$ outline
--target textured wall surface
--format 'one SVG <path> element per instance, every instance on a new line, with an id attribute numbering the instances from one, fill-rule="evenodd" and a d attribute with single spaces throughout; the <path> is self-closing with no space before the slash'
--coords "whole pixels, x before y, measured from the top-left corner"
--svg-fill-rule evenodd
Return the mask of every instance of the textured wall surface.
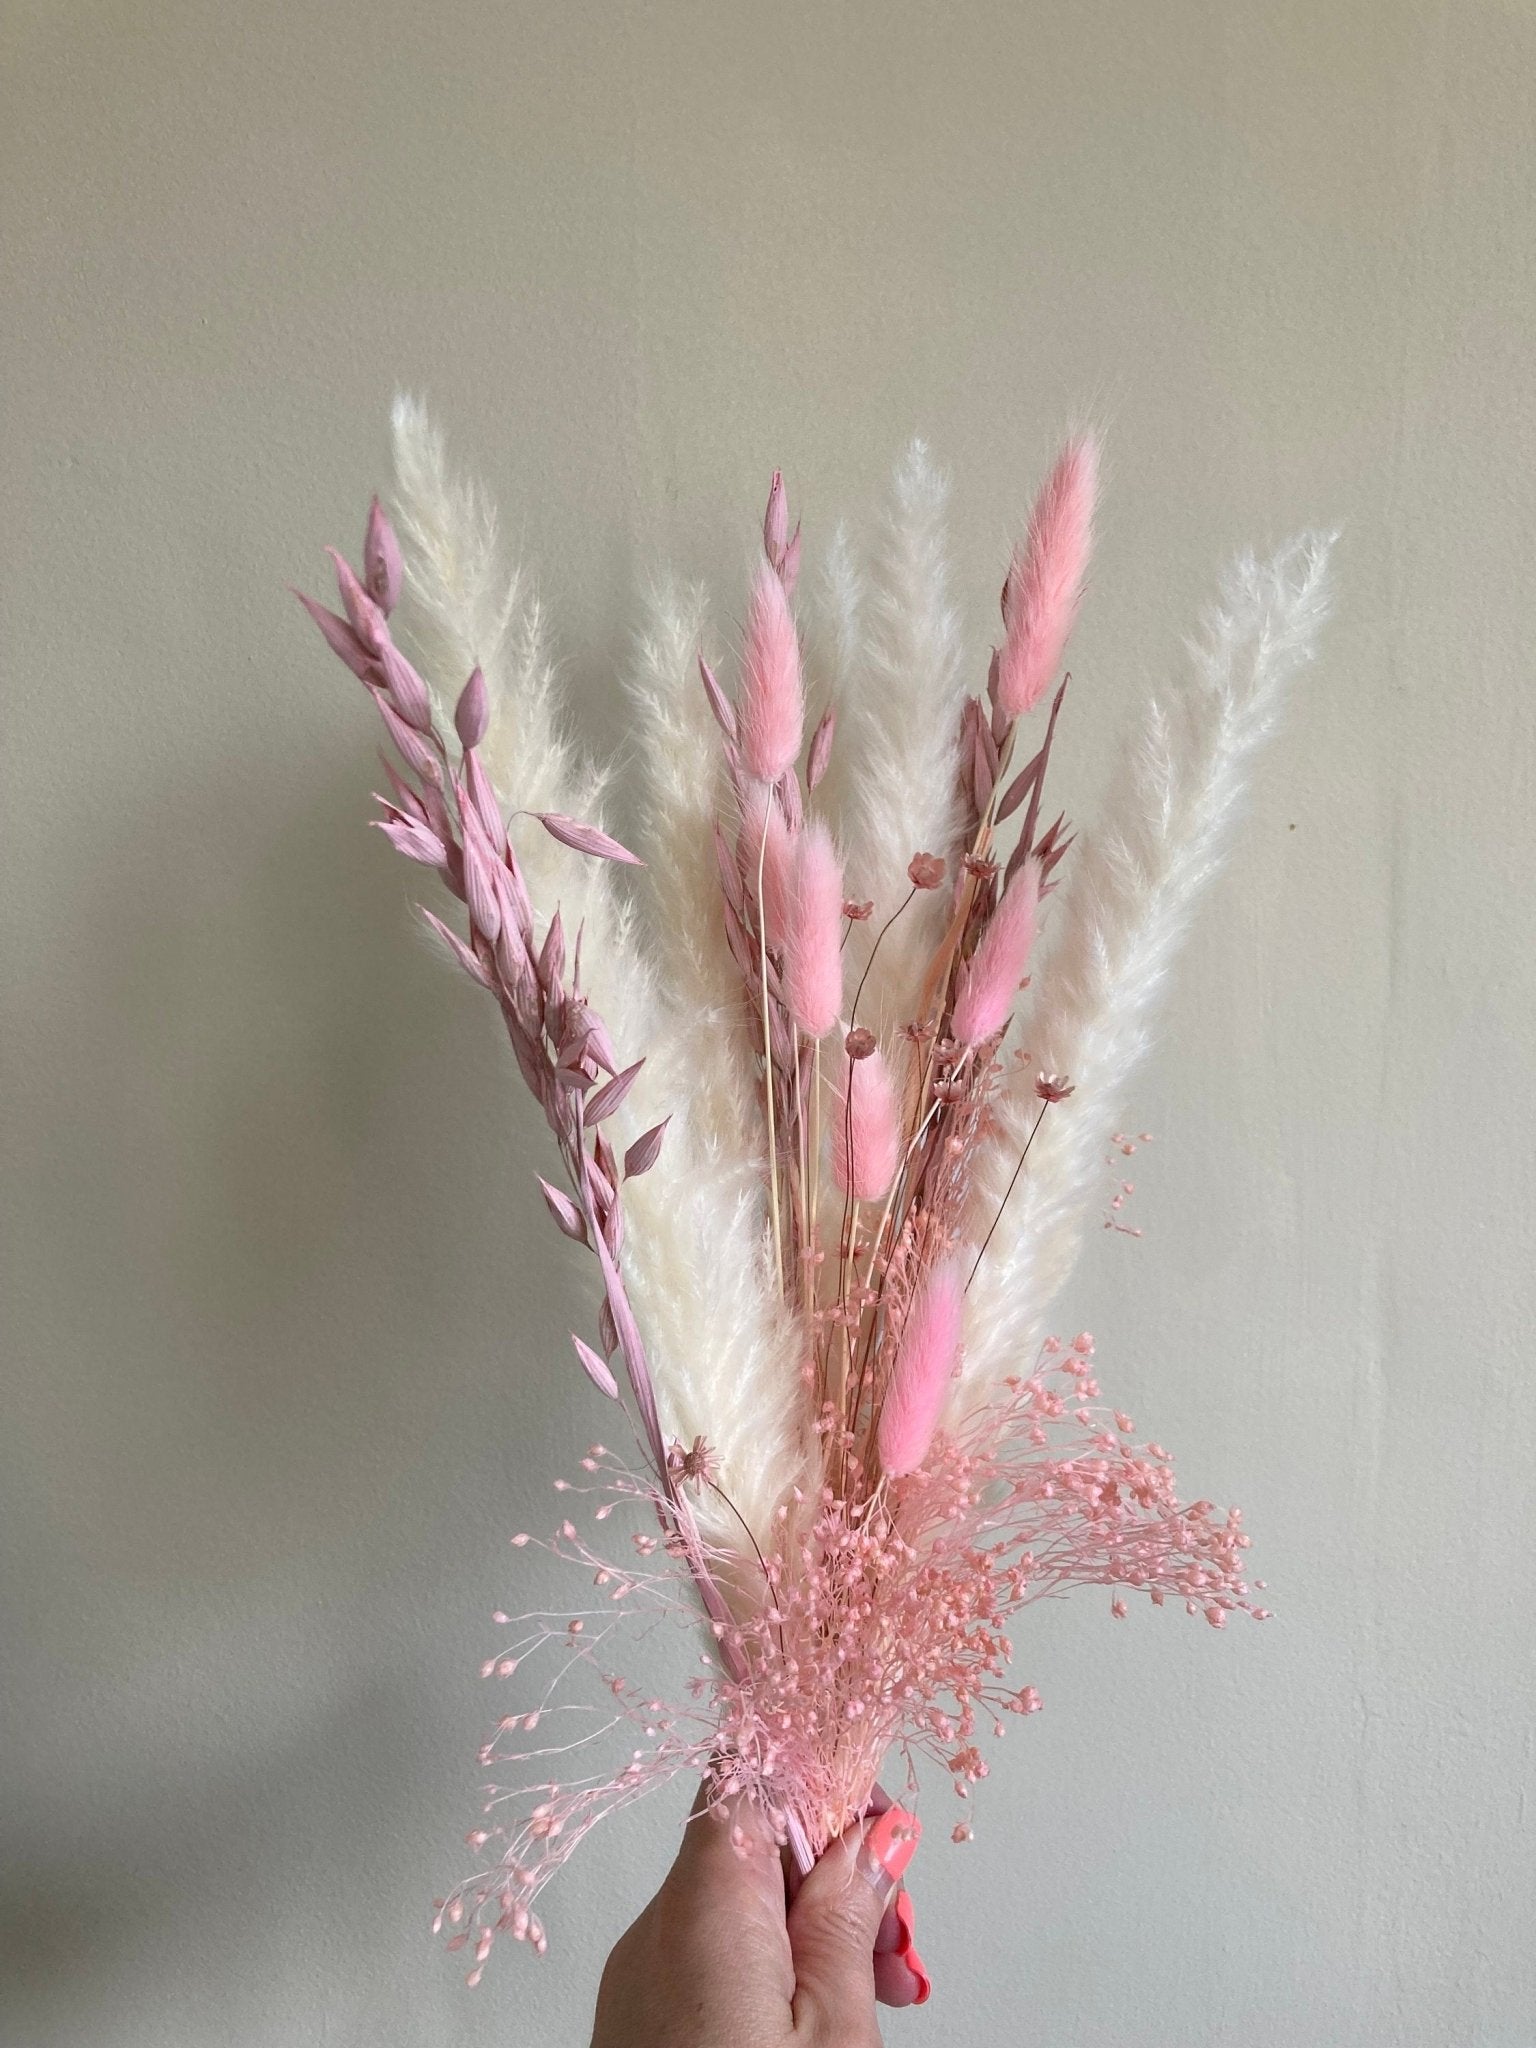
<path id="1" fill-rule="evenodd" d="M 593 1428 L 495 1019 L 409 933 L 409 874 L 365 824 L 375 730 L 282 587 L 320 584 L 324 539 L 356 548 L 396 383 L 420 389 L 501 498 L 556 611 L 583 727 L 600 746 L 623 739 L 614 684 L 641 574 L 662 558 L 710 579 L 729 621 L 768 469 L 781 461 L 814 534 L 867 505 L 908 433 L 923 431 L 954 475 L 965 601 L 984 648 L 1005 546 L 1061 425 L 1086 409 L 1108 426 L 1109 492 L 1064 756 L 1071 799 L 1091 815 L 1107 743 L 1174 652 L 1228 547 L 1340 520 L 1343 603 L 1191 950 L 1138 1101 L 1141 1241 L 1095 1239 L 1063 1320 L 1096 1328 L 1106 1380 L 1178 1455 L 1188 1490 L 1244 1502 L 1278 1620 L 1226 1633 L 1090 1595 L 1029 1622 L 1019 1664 L 1047 1704 L 998 1754 L 968 1851 L 936 1829 L 913 1874 L 935 2002 L 887 2022 L 890 2041 L 1095 2048 L 1527 2048 L 1536 2038 L 1533 1971 L 1531 1250 L 1533 318 L 1536 14 L 1524 0 L 998 0 L 982 5 L 260 1 L 10 0 L 4 7 L 4 414 L 3 1611 L 0 2035 L 10 2048 L 582 2043 L 600 1959 L 669 1854 L 675 1809 L 629 1815 L 551 1896 L 552 1960 L 506 1951 L 476 1994 L 425 1936 L 425 1903 L 467 1854 L 489 1609 L 539 1582 L 504 1547 Z"/>

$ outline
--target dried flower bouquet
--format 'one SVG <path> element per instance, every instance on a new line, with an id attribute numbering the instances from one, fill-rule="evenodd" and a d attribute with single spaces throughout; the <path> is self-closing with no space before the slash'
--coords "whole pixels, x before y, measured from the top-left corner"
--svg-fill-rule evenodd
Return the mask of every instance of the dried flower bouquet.
<path id="1" fill-rule="evenodd" d="M 395 412 L 395 524 L 374 503 L 359 576 L 333 551 L 342 611 L 302 599 L 331 648 L 370 692 L 391 744 L 380 829 L 457 899 L 463 930 L 422 912 L 454 962 L 496 1001 L 521 1076 L 546 1117 L 561 1173 L 540 1181 L 554 1224 L 596 1259 L 600 1303 L 575 1352 L 626 1448 L 593 1445 L 551 1548 L 580 1567 L 596 1598 L 566 1615 L 522 1617 L 485 1673 L 532 1680 L 534 1704 L 501 1720 L 481 1759 L 498 1776 L 472 1843 L 485 1865 L 441 1904 L 438 1919 L 479 1972 L 497 1931 L 544 1946 L 537 1894 L 597 1819 L 683 1771 L 756 1801 L 803 1867 L 868 1806 L 893 1752 L 913 1803 L 919 1758 L 935 1759 L 963 1799 L 987 1768 L 975 1738 L 1039 1703 L 1008 1676 L 1017 1611 L 1077 1584 L 1177 1600 L 1218 1627 L 1253 1604 L 1239 1513 L 1179 1499 L 1167 1453 L 1101 1399 L 1089 1336 L 1064 1344 L 1044 1330 L 1117 1147 L 1113 1120 L 1193 900 L 1215 867 L 1251 761 L 1326 612 L 1327 538 L 1305 535 L 1267 562 L 1236 561 L 1173 689 L 1143 706 L 1098 833 L 1079 842 L 1045 796 L 1067 686 L 1062 666 L 1089 559 L 1098 463 L 1091 438 L 1070 442 L 1045 483 L 1002 586 L 1002 633 L 980 691 L 969 689 L 945 567 L 945 490 L 919 445 L 902 462 L 872 563 L 859 567 L 840 534 L 827 554 L 817 660 L 805 660 L 794 608 L 802 547 L 775 475 L 731 693 L 707 658 L 702 600 L 665 588 L 654 597 L 632 678 L 645 863 L 601 825 L 603 783 L 563 732 L 538 599 L 500 563 L 492 508 L 448 470 L 441 441 L 414 403 Z M 650 1699 L 608 1661 L 616 1623 L 636 1611 L 704 1625 L 701 1669 L 680 1700 Z M 607 1706 L 590 1728 L 568 1690 L 592 1675 Z"/>

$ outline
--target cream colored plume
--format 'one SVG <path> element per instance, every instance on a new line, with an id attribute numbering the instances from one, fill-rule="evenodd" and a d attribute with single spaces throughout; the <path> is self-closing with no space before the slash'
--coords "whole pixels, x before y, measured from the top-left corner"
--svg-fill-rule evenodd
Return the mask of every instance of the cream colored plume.
<path id="1" fill-rule="evenodd" d="M 626 1183 L 626 1273 L 648 1347 L 665 1426 L 685 1443 L 702 1434 L 717 1454 L 720 1487 L 764 1546 L 774 1508 L 805 1472 L 798 1325 L 786 1312 L 771 1269 L 763 1135 L 741 979 L 726 942 L 711 830 L 723 795 L 719 737 L 696 669 L 705 619 L 703 597 L 661 585 L 653 592 L 629 681 L 643 792 L 645 950 L 656 966 L 657 1008 L 648 1054 L 649 1099 L 672 1117 L 658 1162 L 648 1174 Z M 710 1542 L 739 1549 L 743 1538 L 730 1510 L 706 1489 L 695 1498 L 695 1511 Z"/>
<path id="2" fill-rule="evenodd" d="M 520 567 L 504 560 L 494 503 L 478 483 L 451 472 L 441 436 L 418 401 L 402 393 L 394 402 L 391 420 L 395 483 L 391 506 L 406 569 L 401 619 L 448 727 L 454 699 L 476 664 L 484 671 L 490 704 L 490 725 L 478 752 L 494 787 L 508 809 L 556 811 L 595 822 L 601 811 L 605 777 L 577 749 L 562 725 L 541 600 Z M 538 914 L 547 915 L 558 901 L 568 936 L 585 923 L 584 966 L 590 963 L 592 992 L 620 1049 L 644 1028 L 648 979 L 623 942 L 628 913 L 606 865 L 561 846 L 531 817 L 513 819 L 511 834 Z M 614 1012 L 621 1001 L 632 1013 L 628 1019 Z"/>
<path id="3" fill-rule="evenodd" d="M 833 652 L 839 664 L 837 766 L 851 896 L 875 903 L 873 918 L 852 928 L 846 957 L 850 997 L 884 922 L 909 893 L 907 866 L 917 851 L 950 855 L 958 832 L 958 734 L 964 690 L 963 649 L 950 587 L 947 553 L 948 486 L 921 440 L 912 443 L 896 469 L 877 547 L 867 578 L 861 582 L 840 539 L 825 576 Z M 885 936 L 867 983 L 858 1020 L 878 1030 L 903 1023 L 941 932 L 950 897 L 941 890 L 920 893 Z"/>
<path id="4" fill-rule="evenodd" d="M 1000 1132 L 979 1156 L 972 1229 L 979 1243 L 993 1222 L 1040 1106 L 1032 1088 L 1037 1071 L 1068 1076 L 1076 1092 L 1049 1108 L 968 1294 L 964 1364 L 947 1411 L 954 1421 L 1002 1375 L 1030 1370 L 1048 1311 L 1075 1264 L 1087 1211 L 1105 1181 L 1104 1157 L 1126 1080 L 1148 1047 L 1156 1003 L 1197 897 L 1216 871 L 1258 747 L 1271 731 L 1290 677 L 1310 660 L 1329 605 L 1327 566 L 1333 536 L 1303 535 L 1265 563 L 1246 555 L 1230 566 L 1198 639 L 1189 645 L 1187 672 L 1165 699 L 1149 703 L 1105 803 L 1106 824 L 1077 850 L 1037 1003 L 1022 1029 L 1033 1063 L 998 1099 Z"/>
<path id="5" fill-rule="evenodd" d="M 797 1339 L 769 1274 L 761 1126 L 741 1034 L 742 991 L 725 944 L 710 832 L 719 781 L 719 745 L 695 667 L 703 621 L 703 597 L 662 588 L 653 595 L 630 679 L 644 785 L 645 915 L 622 893 L 612 868 L 555 842 L 533 818 L 513 821 L 513 837 L 536 905 L 547 913 L 558 901 L 569 944 L 583 924 L 582 979 L 624 1063 L 643 1054 L 646 1064 L 622 1111 L 629 1136 L 671 1115 L 659 1156 L 650 1171 L 625 1182 L 624 1274 L 641 1325 L 664 1431 L 688 1444 L 702 1434 L 715 1452 L 720 1487 L 760 1542 L 766 1540 L 774 1507 L 802 1473 Z M 450 472 L 441 438 L 418 403 L 402 396 L 394 405 L 395 517 L 405 563 L 403 622 L 445 715 L 473 665 L 486 674 L 492 721 L 479 753 L 508 809 L 551 810 L 598 822 L 604 782 L 563 730 L 539 603 L 524 575 L 502 559 L 494 508 L 482 489 Z M 703 1536 L 722 1550 L 752 1554 L 733 1510 L 706 1488 L 692 1498 Z"/>

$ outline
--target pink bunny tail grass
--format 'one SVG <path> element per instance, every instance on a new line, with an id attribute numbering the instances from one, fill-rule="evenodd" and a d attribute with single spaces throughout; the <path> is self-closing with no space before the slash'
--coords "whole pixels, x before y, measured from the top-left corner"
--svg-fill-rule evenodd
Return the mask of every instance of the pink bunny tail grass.
<path id="1" fill-rule="evenodd" d="M 748 900 L 756 901 L 761 867 L 763 930 L 769 947 L 777 951 L 784 947 L 794 867 L 794 844 L 781 804 L 766 784 L 749 787 L 742 805 L 742 822 L 738 844 L 738 860 Z"/>
<path id="2" fill-rule="evenodd" d="M 917 1470 L 928 1453 L 958 1358 L 964 1305 L 964 1286 L 960 1262 L 951 1258 L 932 1270 L 913 1300 L 902 1333 L 879 1421 L 878 1446 L 882 1467 L 889 1477 L 899 1477 Z"/>
<path id="3" fill-rule="evenodd" d="M 800 836 L 795 856 L 785 939 L 785 984 L 791 1013 L 797 1026 L 811 1038 L 821 1038 L 835 1026 L 841 1006 L 843 981 L 841 956 L 843 889 L 842 868 L 832 838 L 824 823 L 810 822 Z"/>
<path id="4" fill-rule="evenodd" d="M 1005 639 L 999 661 L 997 701 L 1010 720 L 1028 713 L 1055 679 L 1075 620 L 1092 545 L 1092 523 L 1097 489 L 1098 455 L 1096 440 L 1088 435 L 1068 442 L 1037 498 L 1024 542 L 1015 553 L 1003 592 Z"/>
<path id="5" fill-rule="evenodd" d="M 962 1044 L 978 1045 L 1004 1029 L 1028 964 L 1037 928 L 1042 865 L 1036 858 L 1026 860 L 1004 893 L 973 954 L 960 971 L 952 1021 L 953 1034 Z"/>
<path id="6" fill-rule="evenodd" d="M 774 568 L 764 561 L 756 574 L 749 607 L 738 718 L 743 750 L 749 771 L 767 783 L 776 782 L 797 760 L 803 740 L 804 705 L 798 642 L 785 588 Z"/>
<path id="7" fill-rule="evenodd" d="M 895 1178 L 903 1148 L 897 1092 L 884 1056 L 877 1048 L 864 1057 L 854 1060 L 845 1051 L 843 1081 L 833 1122 L 832 1163 L 834 1182 L 839 1191 L 861 1201 L 883 1200 Z"/>

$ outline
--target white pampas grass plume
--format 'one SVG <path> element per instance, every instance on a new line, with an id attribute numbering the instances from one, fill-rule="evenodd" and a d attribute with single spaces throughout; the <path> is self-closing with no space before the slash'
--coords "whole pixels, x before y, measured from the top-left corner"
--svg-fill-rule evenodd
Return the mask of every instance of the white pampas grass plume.
<path id="1" fill-rule="evenodd" d="M 583 758 L 564 730 L 557 709 L 543 610 L 527 577 L 503 558 L 494 503 L 479 484 L 452 472 L 441 436 L 418 401 L 403 393 L 394 400 L 391 422 L 395 477 L 392 509 L 404 556 L 402 621 L 437 702 L 447 712 L 477 665 L 484 676 L 488 713 L 480 758 L 503 805 L 532 812 L 548 811 L 598 822 L 605 778 Z M 564 849 L 531 817 L 514 820 L 511 833 L 535 904 L 548 912 L 558 899 L 567 931 L 586 923 L 594 965 L 625 921 L 607 866 Z M 636 993 L 647 980 L 637 961 L 638 982 L 627 962 L 605 977 L 605 998 L 625 979 Z M 616 1032 L 626 1021 L 602 1006 Z"/>
<path id="2" fill-rule="evenodd" d="M 707 1542 L 732 1554 L 748 1549 L 733 1506 L 762 1545 L 770 1540 L 773 1509 L 807 1471 L 797 1416 L 801 1407 L 797 1337 L 774 1280 L 767 1220 L 764 1134 L 753 1088 L 749 1014 L 722 924 L 712 833 L 723 784 L 718 734 L 695 668 L 705 621 L 703 594 L 660 584 L 653 592 L 626 684 L 634 712 L 642 797 L 646 947 L 657 968 L 656 1010 L 647 1051 L 648 1099 L 671 1116 L 654 1166 L 625 1184 L 625 1272 L 645 1334 L 664 1430 L 687 1444 L 704 1435 L 714 1453 L 717 1483 L 731 1507 L 709 1488 L 699 1489 L 693 1508 Z"/>
<path id="3" fill-rule="evenodd" d="M 1105 803 L 1106 825 L 1082 846 L 1058 923 L 1057 936 L 1027 1028 L 1034 1066 L 999 1094 L 997 1135 L 979 1156 L 972 1226 L 978 1243 L 993 1224 L 1040 1106 L 1032 1085 L 1034 1068 L 1068 1077 L 1076 1092 L 1050 1105 L 967 1297 L 965 1362 L 948 1411 L 958 1417 L 1000 1377 L 1031 1359 L 1045 1313 L 1070 1274 L 1080 1245 L 1084 1216 L 1102 1176 L 1102 1154 L 1125 1082 L 1149 1045 L 1154 1009 L 1196 899 L 1216 870 L 1257 749 L 1272 730 L 1289 679 L 1310 660 L 1329 605 L 1327 566 L 1333 535 L 1308 534 L 1291 541 L 1266 563 L 1245 554 L 1231 566 L 1188 654 L 1188 673 L 1164 700 L 1149 703 Z"/>
<path id="4" fill-rule="evenodd" d="M 917 439 L 897 466 L 875 559 L 862 589 L 845 551 L 839 549 L 829 572 L 838 646 L 845 662 L 835 763 L 842 755 L 843 801 L 851 859 L 850 894 L 874 903 L 874 915 L 850 936 L 847 964 L 851 987 L 856 986 L 881 927 L 908 894 L 907 865 L 918 851 L 949 857 L 958 831 L 959 714 L 963 695 L 963 647 L 950 587 L 947 553 L 948 484 Z M 864 988 L 858 1020 L 877 1029 L 902 1024 L 945 922 L 944 891 L 921 892 L 886 934 Z M 863 638 L 862 658 L 851 660 L 849 649 Z"/>

